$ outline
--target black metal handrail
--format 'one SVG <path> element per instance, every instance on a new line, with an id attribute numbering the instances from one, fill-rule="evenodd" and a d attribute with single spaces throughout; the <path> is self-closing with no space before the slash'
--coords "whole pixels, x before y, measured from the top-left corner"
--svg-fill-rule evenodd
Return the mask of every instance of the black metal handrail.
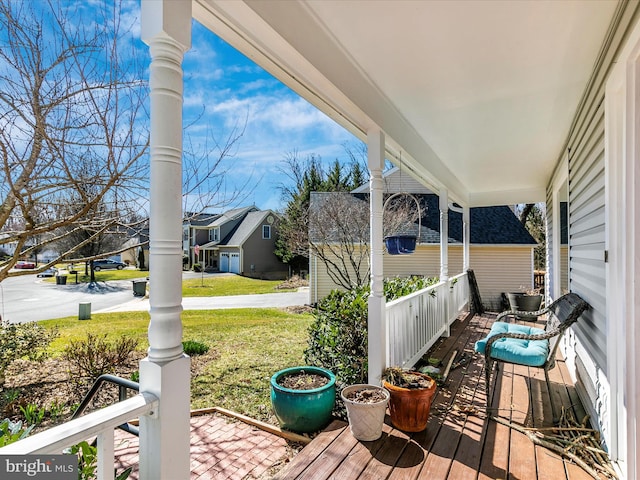
<path id="1" fill-rule="evenodd" d="M 100 388 L 105 383 L 117 384 L 119 388 L 119 397 L 118 402 L 126 400 L 127 390 L 133 390 L 139 393 L 139 383 L 109 374 L 103 374 L 97 378 L 93 385 L 73 414 L 71 420 L 76 419 L 81 415 L 95 396 Z M 117 428 L 139 437 L 139 429 L 135 426 L 128 423 L 124 423 Z"/>

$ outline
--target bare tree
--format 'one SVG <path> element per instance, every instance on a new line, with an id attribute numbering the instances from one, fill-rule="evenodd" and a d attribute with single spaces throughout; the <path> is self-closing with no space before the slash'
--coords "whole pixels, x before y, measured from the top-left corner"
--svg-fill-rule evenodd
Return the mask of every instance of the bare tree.
<path id="1" fill-rule="evenodd" d="M 328 192 L 322 193 L 312 192 L 308 218 L 309 232 L 307 245 L 311 253 L 325 266 L 327 274 L 334 284 L 346 289 L 367 285 L 370 280 L 370 211 L 368 195 L 356 196 L 346 192 Z M 384 217 L 384 235 L 403 234 L 419 235 L 417 222 L 422 210 L 418 210 L 412 199 L 405 197 L 395 197 L 387 206 Z"/>
<path id="2" fill-rule="evenodd" d="M 20 259 L 88 227 L 97 235 L 113 227 L 145 206 L 139 194 L 146 189 L 147 163 L 144 158 L 148 147 L 147 114 L 144 108 L 147 89 L 136 61 L 136 52 L 123 46 L 131 44 L 130 25 L 122 25 L 121 4 L 95 4 L 90 18 L 82 18 L 82 8 L 62 2 L 34 3 L 8 0 L 0 2 L 0 80 L 3 86 L 0 93 L 0 227 L 6 242 L 13 241 L 18 245 L 13 255 L 0 265 L 0 281 L 13 273 L 8 270 Z M 85 244 L 81 241 L 41 268 L 45 268 L 78 251 Z M 99 213 L 104 210 L 116 213 L 108 219 Z"/>
<path id="3" fill-rule="evenodd" d="M 246 201 L 256 187 L 252 174 L 245 172 L 244 180 L 241 185 L 227 185 L 226 180 L 231 168 L 231 161 L 236 158 L 239 147 L 239 143 L 246 130 L 248 116 L 242 124 L 239 119 L 222 140 L 209 128 L 203 138 L 194 138 L 189 129 L 203 118 L 204 112 L 204 106 L 200 114 L 187 125 L 184 130 L 183 175 L 183 211 L 197 213 L 223 208 Z"/>

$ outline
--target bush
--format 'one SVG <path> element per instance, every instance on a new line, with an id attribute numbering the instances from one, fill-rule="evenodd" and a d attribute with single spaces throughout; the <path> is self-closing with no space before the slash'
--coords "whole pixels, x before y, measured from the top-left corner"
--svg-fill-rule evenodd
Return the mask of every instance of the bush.
<path id="1" fill-rule="evenodd" d="M 200 272 L 202 271 L 202 267 L 201 264 L 198 263 L 194 263 L 192 267 L 192 268 L 194 272 Z"/>
<path id="2" fill-rule="evenodd" d="M 182 342 L 184 353 L 190 356 L 202 355 L 208 352 L 209 348 L 208 346 L 200 342 L 191 340 L 187 340 Z"/>
<path id="3" fill-rule="evenodd" d="M 304 352 L 306 364 L 330 369 L 335 375 L 339 390 L 343 385 L 358 383 L 366 383 L 367 369 L 367 320 L 369 287 L 361 287 L 348 291 L 333 291 L 324 299 L 320 303 L 315 314 L 316 318 L 309 330 L 309 346 Z"/>
<path id="4" fill-rule="evenodd" d="M 131 353 L 137 348 L 138 340 L 131 337 L 124 336 L 112 341 L 107 341 L 107 335 L 98 336 L 88 332 L 86 340 L 72 340 L 63 353 L 63 358 L 70 363 L 72 371 L 79 377 L 88 377 L 93 380 L 97 379 L 100 375 L 108 373 L 113 373 L 117 367 L 126 364 Z"/>
<path id="5" fill-rule="evenodd" d="M 27 427 L 23 427 L 23 423 L 21 421 L 13 422 L 10 419 L 6 418 L 0 422 L 0 448 L 23 439 L 28 436 L 31 431 L 34 427 L 34 425 Z"/>
<path id="6" fill-rule="evenodd" d="M 344 386 L 357 383 L 367 383 L 367 370 L 368 366 L 367 341 L 368 297 L 371 289 L 367 286 L 353 289 L 349 291 L 339 291 L 335 290 L 319 303 L 315 314 L 316 318 L 309 330 L 308 347 L 305 351 L 305 361 L 310 365 L 327 368 L 335 374 L 339 389 Z M 437 283 L 438 279 L 414 276 L 405 278 L 394 278 L 385 280 L 384 293 L 388 301 L 404 296 Z"/>
<path id="7" fill-rule="evenodd" d="M 14 360 L 25 357 L 33 361 L 40 361 L 47 357 L 46 350 L 52 340 L 58 336 L 57 330 L 48 330 L 34 322 L 19 324 L 14 324 L 4 321 L 0 322 L 0 387 L 4 382 L 4 375 L 6 369 Z"/>

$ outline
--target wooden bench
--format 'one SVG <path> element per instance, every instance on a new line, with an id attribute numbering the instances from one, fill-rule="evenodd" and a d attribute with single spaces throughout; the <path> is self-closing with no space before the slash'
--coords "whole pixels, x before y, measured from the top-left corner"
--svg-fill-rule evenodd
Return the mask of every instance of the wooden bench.
<path id="1" fill-rule="evenodd" d="M 564 332 L 591 306 L 575 293 L 569 293 L 561 297 L 545 308 L 536 312 L 520 312 L 506 311 L 498 315 L 487 337 L 477 342 L 474 349 L 478 352 L 484 354 L 485 360 L 486 391 L 487 399 L 487 412 L 489 416 L 491 373 L 495 362 L 497 375 L 499 369 L 499 362 L 511 363 L 544 369 L 545 376 L 553 414 L 554 423 L 557 422 L 557 415 L 550 387 L 549 372 L 555 365 L 557 348 Z M 548 314 L 545 329 L 498 321 L 511 315 L 517 316 L 522 313 L 538 316 Z"/>

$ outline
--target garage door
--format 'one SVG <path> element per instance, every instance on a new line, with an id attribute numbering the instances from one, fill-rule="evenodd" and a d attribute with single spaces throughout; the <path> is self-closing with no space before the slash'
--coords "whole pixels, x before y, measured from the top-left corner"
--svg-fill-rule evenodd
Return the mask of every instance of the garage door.
<path id="1" fill-rule="evenodd" d="M 230 272 L 239 274 L 240 272 L 240 268 L 239 253 L 231 253 L 230 256 L 230 265 L 229 270 Z"/>
<path id="2" fill-rule="evenodd" d="M 223 272 L 229 272 L 229 253 L 221 253 L 220 256 L 220 271 Z"/>

